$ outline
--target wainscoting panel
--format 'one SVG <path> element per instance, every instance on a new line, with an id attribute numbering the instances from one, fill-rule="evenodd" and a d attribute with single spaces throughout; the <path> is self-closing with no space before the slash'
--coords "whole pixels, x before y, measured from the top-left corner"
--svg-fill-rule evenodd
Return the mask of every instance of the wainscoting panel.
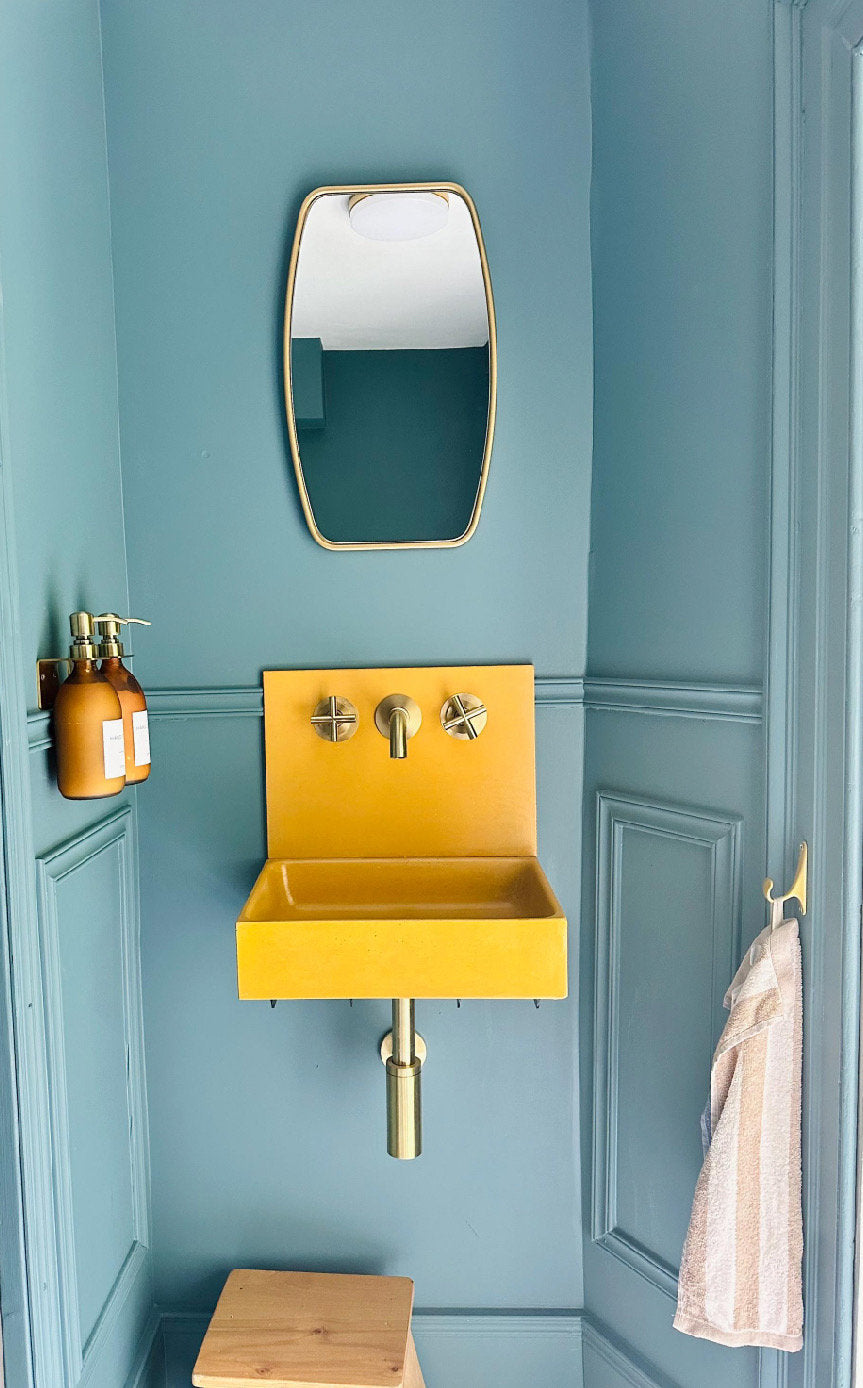
<path id="1" fill-rule="evenodd" d="M 149 1182 L 133 818 L 128 806 L 37 861 L 41 945 L 46 1016 L 57 1257 L 63 1316 L 65 1384 L 70 1388 L 113 1388 L 125 1378 L 150 1307 Z"/>
<path id="2" fill-rule="evenodd" d="M 668 1295 L 676 1295 L 678 1258 L 686 1225 L 680 1189 L 689 1182 L 689 1152 L 669 1149 L 668 1134 L 684 1131 L 690 1113 L 701 1097 L 713 1042 L 713 1021 L 739 953 L 741 819 L 675 804 L 658 804 L 601 791 L 597 797 L 596 995 L 594 1065 L 593 1238 Z M 639 1036 L 641 1044 L 626 1043 Z"/>
<path id="3" fill-rule="evenodd" d="M 672 698 L 651 696 L 652 709 L 621 708 L 617 702 L 587 708 L 582 976 L 582 1043 L 592 1036 L 592 1058 L 584 1056 L 582 1113 L 585 1163 L 590 1165 L 585 1271 L 586 1312 L 609 1330 L 594 1344 L 585 1336 L 585 1383 L 594 1388 L 651 1380 L 695 1388 L 754 1388 L 759 1382 L 758 1354 L 748 1350 L 729 1351 L 672 1330 L 679 1262 L 702 1156 L 699 1121 L 709 1092 L 710 1062 L 725 1016 L 723 997 L 745 946 L 766 920 L 760 889 L 764 860 L 763 728 L 752 703 L 736 711 L 743 716 L 717 716 L 719 699 L 707 705 L 690 698 L 688 714 L 667 712 Z M 618 1348 L 623 1340 L 637 1346 L 638 1356 Z"/>

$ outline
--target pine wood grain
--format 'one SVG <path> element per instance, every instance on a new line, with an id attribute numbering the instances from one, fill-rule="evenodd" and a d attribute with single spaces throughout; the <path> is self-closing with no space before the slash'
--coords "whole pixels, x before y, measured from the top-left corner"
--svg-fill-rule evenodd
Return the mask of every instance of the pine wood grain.
<path id="1" fill-rule="evenodd" d="M 403 1388 L 425 1388 L 425 1382 L 420 1367 L 412 1334 L 409 1332 Z"/>
<path id="2" fill-rule="evenodd" d="M 252 1384 L 281 1388 L 418 1388 L 424 1388 L 410 1331 L 414 1283 L 404 1278 L 282 1272 L 238 1269 L 230 1273 L 198 1356 L 192 1381 L 196 1388 L 245 1388 Z"/>

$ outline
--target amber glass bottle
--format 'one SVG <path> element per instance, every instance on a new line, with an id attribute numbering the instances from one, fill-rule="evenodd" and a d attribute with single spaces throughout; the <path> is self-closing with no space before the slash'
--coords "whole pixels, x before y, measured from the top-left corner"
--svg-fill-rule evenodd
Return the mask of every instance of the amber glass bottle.
<path id="1" fill-rule="evenodd" d="M 101 657 L 100 671 L 114 688 L 119 698 L 122 712 L 124 735 L 125 777 L 127 784 L 140 783 L 149 777 L 151 767 L 149 733 L 146 698 L 138 681 L 123 663 L 124 647 L 119 638 L 120 625 L 132 622 L 149 626 L 140 619 L 122 618 L 113 613 L 103 613 L 94 620 L 100 637 L 98 649 Z"/>
<path id="2" fill-rule="evenodd" d="M 97 650 L 92 638 L 92 615 L 85 612 L 75 612 L 70 617 L 73 641 L 70 647 L 71 672 L 58 690 L 53 709 L 53 725 L 59 790 L 68 799 L 94 799 L 117 795 L 125 786 L 122 713 L 118 694 L 96 667 Z"/>

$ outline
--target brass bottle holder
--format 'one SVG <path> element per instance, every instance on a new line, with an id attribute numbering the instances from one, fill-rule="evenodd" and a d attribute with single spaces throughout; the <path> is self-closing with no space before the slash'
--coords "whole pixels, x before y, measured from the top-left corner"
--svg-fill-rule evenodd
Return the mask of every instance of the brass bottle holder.
<path id="1" fill-rule="evenodd" d="M 49 711 L 53 708 L 61 682 L 61 667 L 68 667 L 72 664 L 69 656 L 52 658 L 41 658 L 37 660 L 37 692 L 38 708 L 42 711 Z M 66 677 L 69 669 L 63 669 L 62 678 Z"/>
<path id="2" fill-rule="evenodd" d="M 75 658 L 95 660 L 101 657 L 116 655 L 132 659 L 132 652 L 124 652 L 123 644 L 119 640 L 119 626 L 132 623 L 150 626 L 149 622 L 141 619 L 123 618 L 114 613 L 102 613 L 98 617 L 84 611 L 69 614 L 73 640 L 69 656 L 37 658 L 37 703 L 40 711 L 49 711 L 53 709 L 59 688 Z M 94 625 L 99 627 L 101 639 L 96 641 L 93 630 Z M 61 677 L 61 667 L 65 667 Z"/>

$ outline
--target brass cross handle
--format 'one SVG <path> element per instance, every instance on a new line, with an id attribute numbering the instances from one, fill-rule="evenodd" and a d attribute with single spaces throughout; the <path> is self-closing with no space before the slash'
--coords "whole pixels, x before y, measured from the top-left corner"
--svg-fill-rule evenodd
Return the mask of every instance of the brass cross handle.
<path id="1" fill-rule="evenodd" d="M 319 737 L 333 743 L 346 741 L 357 731 L 358 721 L 357 709 L 349 700 L 335 696 L 330 696 L 321 700 L 316 706 L 311 717 L 311 723 Z"/>
<path id="2" fill-rule="evenodd" d="M 478 697 L 468 693 L 457 693 L 450 697 L 444 704 L 441 710 L 441 722 L 444 729 L 451 737 L 463 740 L 475 740 L 485 728 L 488 716 L 486 707 Z"/>

